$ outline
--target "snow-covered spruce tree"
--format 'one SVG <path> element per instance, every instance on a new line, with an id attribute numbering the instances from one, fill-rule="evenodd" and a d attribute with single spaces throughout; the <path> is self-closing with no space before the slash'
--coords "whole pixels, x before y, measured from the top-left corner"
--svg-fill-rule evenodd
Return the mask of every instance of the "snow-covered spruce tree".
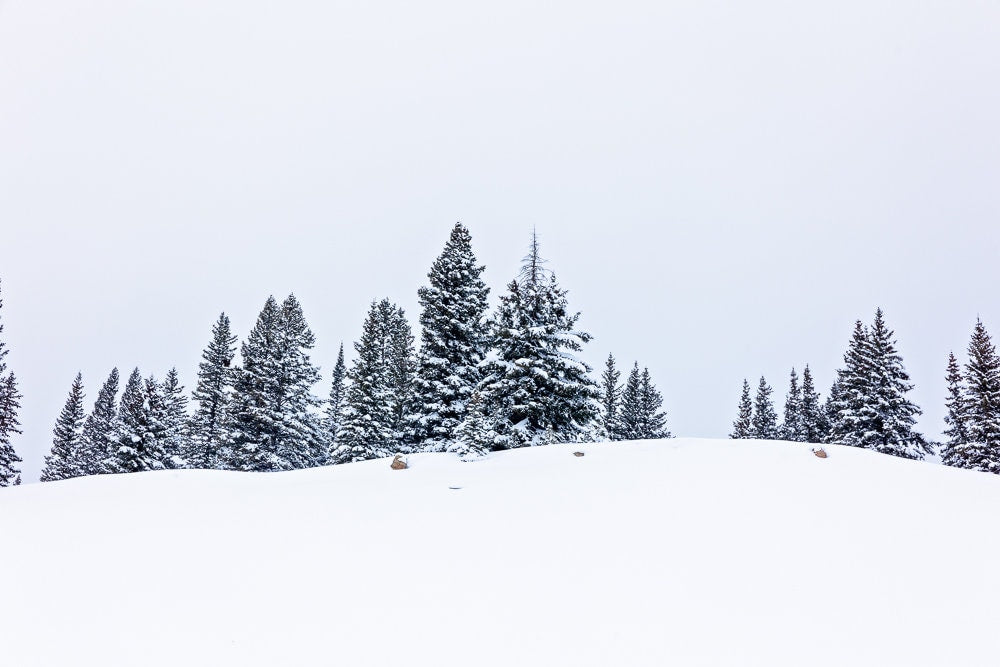
<path id="1" fill-rule="evenodd" d="M 386 373 L 391 420 L 390 425 L 396 450 L 405 452 L 412 451 L 415 440 L 413 409 L 415 402 L 415 381 L 417 365 L 414 346 L 415 338 L 402 308 L 398 308 L 388 322 L 388 353 L 386 361 Z"/>
<path id="2" fill-rule="evenodd" d="M 882 310 L 878 308 L 871 330 L 867 329 L 858 321 L 845 360 L 845 366 L 838 374 L 839 391 L 833 406 L 836 417 L 831 429 L 833 441 L 906 458 L 922 459 L 927 446 L 922 436 L 913 430 L 920 409 L 905 397 L 913 387 L 896 348 L 893 332 L 886 326 Z"/>
<path id="3" fill-rule="evenodd" d="M 982 321 L 978 319 L 968 347 L 968 361 L 965 367 L 964 421 L 967 443 L 948 447 L 944 461 L 948 465 L 991 472 L 1000 474 L 1000 358 Z"/>
<path id="4" fill-rule="evenodd" d="M 358 355 L 347 374 L 350 383 L 346 392 L 336 447 L 330 459 L 334 463 L 346 463 L 384 457 L 405 450 L 402 427 L 406 426 L 406 406 L 412 402 L 412 336 L 403 311 L 386 299 L 372 303 L 364 324 L 361 339 L 353 345 Z"/>
<path id="5" fill-rule="evenodd" d="M 176 368 L 170 368 L 161 386 L 164 411 L 163 421 L 164 425 L 164 448 L 165 454 L 164 463 L 166 467 L 171 469 L 188 467 L 183 455 L 188 448 L 188 440 L 189 436 L 187 407 L 188 399 L 180 382 Z"/>
<path id="6" fill-rule="evenodd" d="M 495 428 L 486 412 L 480 392 L 474 392 L 467 405 L 465 417 L 456 432 L 455 437 L 448 445 L 447 451 L 458 454 L 462 460 L 467 461 L 478 459 L 484 456 L 493 449 L 496 432 Z"/>
<path id="7" fill-rule="evenodd" d="M 820 397 L 816 389 L 810 368 L 807 363 L 803 371 L 802 380 L 802 398 L 800 406 L 799 422 L 801 441 L 809 443 L 821 443 L 825 441 L 826 434 L 829 428 L 825 409 L 820 403 Z"/>
<path id="8" fill-rule="evenodd" d="M 232 334 L 229 316 L 222 312 L 212 329 L 212 338 L 202 354 L 202 360 L 199 364 L 197 385 L 192 395 L 197 406 L 189 422 L 189 436 L 183 453 L 188 467 L 200 469 L 212 469 L 225 467 L 230 458 L 228 433 L 229 417 L 233 380 L 232 362 L 235 356 L 237 337 Z"/>
<path id="9" fill-rule="evenodd" d="M 729 437 L 732 439 L 749 439 L 753 437 L 753 405 L 751 397 L 751 389 L 748 381 L 744 379 L 741 397 L 739 402 L 738 415 L 733 424 L 733 429 Z"/>
<path id="10" fill-rule="evenodd" d="M 673 437 L 666 427 L 666 414 L 661 410 L 663 403 L 663 398 L 653 382 L 648 368 L 644 368 L 642 376 L 640 394 L 643 419 L 642 425 L 643 429 L 642 439 L 660 439 Z"/>
<path id="11" fill-rule="evenodd" d="M 82 374 L 78 373 L 73 382 L 65 404 L 57 419 L 53 434 L 53 444 L 49 454 L 45 456 L 43 470 L 40 477 L 40 482 L 46 482 L 72 478 L 83 474 L 78 465 L 83 425 L 85 420 L 84 403 L 84 391 Z"/>
<path id="12" fill-rule="evenodd" d="M 429 284 L 419 289 L 421 337 L 414 390 L 415 396 L 413 407 L 415 444 L 421 449 L 434 451 L 447 448 L 466 414 L 466 404 L 481 379 L 480 365 L 485 356 L 488 343 L 486 318 L 489 290 L 482 278 L 485 267 L 480 265 L 472 250 L 470 233 L 461 223 L 456 223 L 442 253 L 434 262 L 428 275 Z"/>
<path id="13" fill-rule="evenodd" d="M 144 382 L 137 367 L 127 381 L 119 407 L 119 414 L 116 424 L 116 446 L 106 462 L 107 471 L 114 473 L 129 473 L 163 469 L 164 452 L 162 448 L 164 433 L 162 421 L 164 407 L 158 384 L 151 378 Z"/>
<path id="14" fill-rule="evenodd" d="M 762 440 L 777 440 L 780 436 L 777 421 L 777 414 L 771 397 L 773 390 L 767 383 L 765 378 L 761 377 L 759 383 L 754 405 L 754 412 L 752 420 L 752 438 Z"/>
<path id="15" fill-rule="evenodd" d="M 803 397 L 796 371 L 792 368 L 790 376 L 789 390 L 786 396 L 783 421 L 780 431 L 780 437 L 789 441 L 804 441 L 802 433 L 802 405 Z"/>
<path id="16" fill-rule="evenodd" d="M 864 446 L 864 437 L 873 419 L 868 403 L 871 390 L 872 362 L 868 331 L 861 321 L 857 319 L 844 359 L 844 366 L 837 371 L 837 378 L 831 390 L 828 405 L 828 412 L 830 420 L 830 432 L 828 438 L 830 442 L 853 446 Z"/>
<path id="17" fill-rule="evenodd" d="M 0 487 L 20 484 L 20 470 L 18 466 L 22 461 L 16 452 L 11 441 L 14 434 L 21 434 L 18 413 L 22 396 L 19 391 L 15 374 L 11 372 L 0 378 Z M 0 355 L 0 366 L 2 366 L 2 355 Z"/>
<path id="18" fill-rule="evenodd" d="M 636 361 L 627 378 L 621 393 L 620 405 L 617 419 L 615 423 L 615 440 L 639 440 L 643 438 L 643 423 L 644 419 L 642 399 L 642 374 Z"/>
<path id="19" fill-rule="evenodd" d="M 543 444 L 547 441 L 566 442 L 586 437 L 594 420 L 599 416 L 600 391 L 589 375 L 591 368 L 576 356 L 591 339 L 590 334 L 576 330 L 579 314 L 569 312 L 566 290 L 560 288 L 554 274 L 546 269 L 540 255 L 537 235 L 533 235 L 530 251 L 517 278 L 509 284 L 507 294 L 503 295 L 492 323 L 493 339 L 492 351 L 484 364 L 484 379 L 481 386 L 488 413 L 495 418 L 499 437 L 498 446 L 507 448 Z"/>
<path id="20" fill-rule="evenodd" d="M 19 429 L 20 423 L 18 419 L 21 395 L 18 389 L 16 377 L 13 372 L 7 373 L 5 358 L 8 352 L 2 337 L 4 326 L 0 318 L 0 487 L 8 486 L 18 480 L 20 472 L 18 465 L 22 461 L 13 447 L 12 435 L 22 433 Z M 0 298 L 0 312 L 3 305 L 2 298 Z"/>
<path id="21" fill-rule="evenodd" d="M 617 369 L 615 357 L 610 353 L 601 380 L 601 425 L 603 432 L 603 436 L 610 440 L 617 440 L 617 421 L 619 416 L 622 388 L 619 383 L 621 374 Z"/>
<path id="22" fill-rule="evenodd" d="M 325 415 L 323 421 L 323 427 L 327 441 L 327 447 L 330 455 L 337 449 L 337 436 L 340 426 L 346 393 L 346 368 L 343 343 L 341 343 L 336 363 L 332 375 L 331 388 L 325 408 Z"/>
<path id="23" fill-rule="evenodd" d="M 897 349 L 894 334 L 885 324 L 883 311 L 879 307 L 870 331 L 871 358 L 875 361 L 873 378 L 874 402 L 877 416 L 875 423 L 877 436 L 871 448 L 882 453 L 913 459 L 922 459 L 929 448 L 923 436 L 913 430 L 921 410 L 905 396 L 913 387 Z"/>
<path id="24" fill-rule="evenodd" d="M 235 395 L 230 412 L 231 445 L 229 453 L 229 468 L 248 471 L 280 471 L 322 465 L 326 458 L 325 444 L 318 417 L 313 410 L 321 403 L 311 392 L 311 388 L 320 378 L 319 370 L 312 363 L 308 353 L 314 346 L 314 336 L 305 321 L 301 307 L 294 295 L 290 295 L 279 308 L 273 297 L 269 297 L 253 329 L 241 349 L 243 365 L 235 370 Z"/>
<path id="25" fill-rule="evenodd" d="M 116 424 L 118 416 L 118 409 L 116 403 L 120 380 L 118 368 L 114 368 L 99 392 L 93 408 L 84 423 L 80 443 L 75 455 L 75 465 L 82 475 L 93 475 L 108 472 L 106 461 L 117 448 L 116 436 L 117 432 Z"/>
<path id="26" fill-rule="evenodd" d="M 942 452 L 942 462 L 946 465 L 954 465 L 962 463 L 959 458 L 951 454 L 952 448 L 957 448 L 970 443 L 966 426 L 967 418 L 967 393 L 960 366 L 953 352 L 949 353 L 946 373 L 947 393 L 946 404 L 946 413 L 944 420 L 946 427 L 944 434 L 947 439 L 943 445 Z"/>

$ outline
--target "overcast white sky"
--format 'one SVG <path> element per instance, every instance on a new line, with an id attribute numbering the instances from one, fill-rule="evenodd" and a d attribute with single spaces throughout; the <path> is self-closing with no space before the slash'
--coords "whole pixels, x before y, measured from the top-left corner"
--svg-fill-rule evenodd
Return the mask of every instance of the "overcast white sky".
<path id="1" fill-rule="evenodd" d="M 514 274 L 532 228 L 595 340 L 585 355 L 598 370 L 608 352 L 649 365 L 663 391 L 675 435 L 724 436 L 732 423 L 742 379 L 765 374 L 783 399 L 789 368 L 810 362 L 825 393 L 856 320 L 883 306 L 914 379 L 928 434 L 940 432 L 946 353 L 963 350 L 977 314 L 1000 336 L 1000 4 L 991 1 L 687 2 L 439 2 L 200 0 L 0 0 L 0 262 L 9 364 L 22 380 L 25 478 L 34 480 L 74 373 L 83 370 L 90 405 L 111 366 L 158 374 L 176 364 L 189 388 L 214 318 L 226 309 L 238 334 L 246 335 L 266 297 L 295 291 L 319 340 L 315 356 L 328 378 L 339 342 L 355 340 L 370 299 L 389 296 L 416 317 L 416 291 L 456 219 L 469 225 L 495 295 Z"/>

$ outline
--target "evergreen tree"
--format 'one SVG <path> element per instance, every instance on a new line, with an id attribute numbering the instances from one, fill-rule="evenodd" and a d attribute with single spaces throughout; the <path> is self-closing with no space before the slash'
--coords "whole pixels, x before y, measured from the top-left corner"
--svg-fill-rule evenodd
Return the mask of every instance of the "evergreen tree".
<path id="1" fill-rule="evenodd" d="M 642 384 L 642 376 L 637 361 L 631 370 L 621 393 L 620 409 L 615 425 L 615 440 L 631 441 L 643 439 L 644 429 L 644 414 Z"/>
<path id="2" fill-rule="evenodd" d="M 414 348 L 415 338 L 402 308 L 398 308 L 388 322 L 388 352 L 386 362 L 386 375 L 390 413 L 390 425 L 394 446 L 397 450 L 408 451 L 414 443 L 417 436 L 414 427 L 416 421 L 413 417 L 413 410 L 416 400 L 415 396 L 416 360 Z"/>
<path id="3" fill-rule="evenodd" d="M 662 396 L 653 383 L 648 368 L 645 368 L 642 375 L 640 392 L 642 417 L 642 439 L 660 439 L 673 437 L 666 427 L 666 414 L 661 411 L 663 400 Z"/>
<path id="4" fill-rule="evenodd" d="M 868 412 L 867 401 L 871 392 L 870 384 L 872 361 L 870 357 L 869 335 L 866 328 L 859 319 L 855 324 L 851 340 L 844 357 L 844 368 L 837 370 L 837 379 L 831 390 L 829 408 L 831 427 L 829 438 L 832 442 L 853 446 L 863 446 L 863 437 L 868 430 L 872 419 Z"/>
<path id="5" fill-rule="evenodd" d="M 799 415 L 799 433 L 801 441 L 814 444 L 824 442 L 828 428 L 828 422 L 825 411 L 820 403 L 820 398 L 815 386 L 810 367 L 806 364 L 802 377 L 802 397 Z"/>
<path id="6" fill-rule="evenodd" d="M 403 445 L 401 427 L 405 425 L 406 406 L 410 403 L 412 384 L 412 335 L 402 310 L 386 299 L 372 304 L 364 324 L 362 338 L 354 344 L 357 356 L 347 374 L 350 384 L 346 392 L 336 447 L 331 458 L 333 463 L 344 463 L 384 457 L 400 451 Z"/>
<path id="7" fill-rule="evenodd" d="M 118 369 L 114 368 L 99 392 L 94 406 L 84 423 L 80 446 L 77 450 L 75 465 L 82 475 L 102 474 L 109 471 L 105 462 L 117 448 L 117 417 L 118 409 L 116 403 L 120 380 Z"/>
<path id="8" fill-rule="evenodd" d="M 733 425 L 733 430 L 729 437 L 732 439 L 749 439 L 753 437 L 753 406 L 751 398 L 751 389 L 748 381 L 744 379 L 742 392 L 739 404 L 738 416 Z"/>
<path id="9" fill-rule="evenodd" d="M 963 444 L 955 444 L 948 447 L 943 461 L 948 465 L 996 473 L 1000 473 L 1000 360 L 990 337 L 981 320 L 977 320 L 968 349 L 968 361 L 965 367 L 965 393 L 962 407 L 964 414 L 961 420 L 965 427 L 967 442 Z"/>
<path id="10" fill-rule="evenodd" d="M 165 454 L 163 447 L 165 436 L 163 420 L 165 409 L 159 386 L 152 377 L 144 382 L 137 367 L 130 376 L 120 402 L 116 433 L 116 449 L 112 451 L 107 462 L 107 471 L 114 473 L 129 473 L 163 469 Z"/>
<path id="11" fill-rule="evenodd" d="M 12 434 L 21 434 L 18 412 L 22 396 L 19 392 L 15 375 L 12 371 L 0 379 L 0 487 L 20 484 L 20 471 L 18 464 L 23 461 L 17 454 L 11 442 Z"/>
<path id="12" fill-rule="evenodd" d="M 913 387 L 897 351 L 893 332 L 886 326 L 882 310 L 878 308 L 871 330 L 867 329 L 857 321 L 850 346 L 845 356 L 845 366 L 838 374 L 838 395 L 833 405 L 836 416 L 831 430 L 834 441 L 906 458 L 917 459 L 922 458 L 927 448 L 924 438 L 912 429 L 921 410 L 905 397 Z"/>
<path id="13" fill-rule="evenodd" d="M 872 349 L 871 358 L 875 361 L 873 378 L 875 421 L 878 437 L 871 448 L 882 453 L 913 459 L 922 459 L 928 448 L 923 436 L 913 430 L 921 410 L 905 396 L 914 387 L 897 350 L 893 332 L 885 324 L 883 311 L 878 308 L 871 330 L 870 343 Z"/>
<path id="14" fill-rule="evenodd" d="M 773 391 L 766 381 L 762 376 L 759 383 L 754 406 L 754 412 L 752 422 L 752 438 L 762 440 L 775 440 L 779 438 L 779 432 L 777 424 L 777 416 L 771 396 Z"/>
<path id="15" fill-rule="evenodd" d="M 525 259 L 519 276 L 508 285 L 508 293 L 502 296 L 493 324 L 493 351 L 484 364 L 484 379 L 481 385 L 488 413 L 495 417 L 499 435 L 498 446 L 509 447 L 543 444 L 550 439 L 559 442 L 578 440 L 586 435 L 599 412 L 600 391 L 588 375 L 592 369 L 575 355 L 591 340 L 590 334 L 576 330 L 579 313 L 573 314 L 568 310 L 567 292 L 559 286 L 554 274 L 546 269 L 539 252 L 537 236 L 533 235 L 530 253 Z"/>
<path id="16" fill-rule="evenodd" d="M 605 369 L 601 379 L 601 390 L 602 394 L 601 403 L 601 419 L 604 435 L 611 440 L 617 440 L 617 422 L 619 414 L 622 389 L 619 384 L 621 374 L 616 367 L 616 361 L 613 355 L 609 354 Z"/>
<path id="17" fill-rule="evenodd" d="M 13 372 L 8 373 L 5 359 L 7 351 L 2 335 L 5 326 L 0 318 L 0 487 L 5 487 L 18 482 L 20 471 L 18 465 L 22 461 L 16 452 L 11 441 L 14 434 L 20 434 L 20 423 L 18 419 L 21 395 L 18 389 L 16 377 Z M 0 312 L 3 305 L 2 298 L 0 298 Z"/>
<path id="18" fill-rule="evenodd" d="M 455 439 L 448 445 L 448 451 L 458 454 L 462 460 L 467 461 L 474 460 L 482 457 L 492 450 L 496 433 L 495 428 L 490 419 L 485 412 L 482 396 L 479 392 L 475 392 L 469 400 L 464 419 L 457 430 Z"/>
<path id="19" fill-rule="evenodd" d="M 320 378 L 319 370 L 312 364 L 308 352 L 315 344 L 314 336 L 305 321 L 300 305 L 294 295 L 290 295 L 279 308 L 273 297 L 269 297 L 254 328 L 241 348 L 243 366 L 235 371 L 235 396 L 231 411 L 232 442 L 229 464 L 233 469 L 251 471 L 279 471 L 322 465 L 326 457 L 323 437 L 318 418 L 313 410 L 320 402 L 311 392 L 311 388 Z"/>
<path id="20" fill-rule="evenodd" d="M 789 389 L 785 402 L 783 423 L 780 432 L 782 438 L 789 441 L 804 441 L 802 423 L 802 409 L 803 395 L 798 380 L 798 376 L 794 368 L 791 369 Z"/>
<path id="21" fill-rule="evenodd" d="M 188 399 L 180 382 L 176 368 L 170 368 L 161 387 L 164 412 L 163 420 L 164 430 L 164 449 L 165 453 L 164 464 L 168 469 L 188 467 L 183 455 L 190 448 L 188 442 L 189 435 L 187 407 Z"/>
<path id="22" fill-rule="evenodd" d="M 84 394 L 82 374 L 78 373 L 73 382 L 66 402 L 57 420 L 53 433 L 53 445 L 49 454 L 45 456 L 43 470 L 39 481 L 46 482 L 72 478 L 83 474 L 78 467 L 78 451 L 81 446 L 83 425 L 85 420 L 84 407 Z"/>
<path id="23" fill-rule="evenodd" d="M 223 312 L 212 328 L 212 338 L 202 355 L 202 360 L 199 365 L 197 386 L 192 395 L 197 406 L 189 424 L 190 435 L 183 453 L 189 467 L 201 469 L 211 469 L 224 467 L 231 457 L 228 433 L 230 403 L 232 399 L 233 371 L 232 364 L 236 351 L 237 336 L 232 335 L 229 317 Z"/>
<path id="24" fill-rule="evenodd" d="M 346 391 L 346 368 L 343 343 L 341 343 L 336 363 L 333 372 L 330 394 L 326 406 L 325 417 L 323 425 L 329 442 L 328 447 L 331 457 L 337 446 L 337 436 L 340 426 Z"/>
<path id="25" fill-rule="evenodd" d="M 946 426 L 944 434 L 947 438 L 943 453 L 943 460 L 946 465 L 952 465 L 956 462 L 950 461 L 949 451 L 953 448 L 969 444 L 969 439 L 966 426 L 967 418 L 967 398 L 965 384 L 958 361 L 953 353 L 949 353 L 946 375 L 947 391 L 946 408 L 947 412 L 944 419 Z"/>
<path id="26" fill-rule="evenodd" d="M 447 447 L 466 415 L 466 404 L 481 379 L 480 365 L 484 358 L 488 341 L 486 318 L 489 290 L 482 278 L 485 267 L 479 265 L 471 246 L 471 235 L 461 223 L 456 223 L 442 253 L 433 264 L 428 275 L 429 284 L 417 291 L 421 307 L 421 343 L 416 372 L 414 409 L 416 442 L 427 450 L 439 450 Z"/>

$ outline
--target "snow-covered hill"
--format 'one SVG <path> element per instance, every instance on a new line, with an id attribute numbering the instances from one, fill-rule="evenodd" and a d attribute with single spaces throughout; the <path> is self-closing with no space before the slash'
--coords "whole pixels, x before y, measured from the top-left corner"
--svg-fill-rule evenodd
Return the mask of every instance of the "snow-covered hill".
<path id="1" fill-rule="evenodd" d="M 882 666 L 997 665 L 996 633 L 1000 627 L 1000 478 L 834 447 L 825 461 L 795 443 L 680 440 L 548 447 L 497 454 L 479 463 L 462 463 L 447 455 L 414 455 L 407 471 L 391 471 L 387 461 L 270 475 L 188 471 L 86 479 L 0 490 L 1 649 L 4 665 L 241 665 L 616 666 L 639 665 Z"/>

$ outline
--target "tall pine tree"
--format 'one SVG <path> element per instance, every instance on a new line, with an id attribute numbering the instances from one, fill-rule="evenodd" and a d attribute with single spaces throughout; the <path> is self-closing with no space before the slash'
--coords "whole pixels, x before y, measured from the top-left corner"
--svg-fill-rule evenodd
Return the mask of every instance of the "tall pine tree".
<path id="1" fill-rule="evenodd" d="M 905 396 L 913 387 L 897 350 L 893 332 L 886 326 L 882 310 L 878 309 L 870 331 L 857 321 L 850 345 L 845 357 L 845 367 L 838 372 L 837 393 L 832 405 L 834 416 L 831 432 L 831 439 L 842 444 L 866 448 L 892 455 L 914 459 L 922 458 L 927 449 L 926 440 L 912 429 L 921 410 Z"/>
<path id="2" fill-rule="evenodd" d="M 308 353 L 315 345 L 314 336 L 306 323 L 301 307 L 294 295 L 290 295 L 279 307 L 273 297 L 269 297 L 253 329 L 241 349 L 243 365 L 235 371 L 235 395 L 230 416 L 232 443 L 229 454 L 229 464 L 233 469 L 249 471 L 280 471 L 320 465 L 326 461 L 325 442 L 315 410 L 320 401 L 311 393 L 311 388 L 320 378 L 319 370 L 312 363 Z"/>
<path id="3" fill-rule="evenodd" d="M 114 368 L 99 392 L 92 411 L 85 420 L 81 437 L 81 443 L 76 454 L 76 466 L 83 475 L 101 474 L 109 471 L 106 461 L 117 448 L 116 427 L 118 417 L 117 398 L 120 380 L 118 368 Z"/>
<path id="4" fill-rule="evenodd" d="M 164 463 L 167 468 L 177 468 L 188 467 L 183 455 L 188 449 L 189 429 L 187 409 L 188 399 L 180 382 L 176 368 L 171 368 L 166 375 L 165 379 L 161 386 L 164 412 L 163 420 L 164 426 L 164 446 L 165 454 Z"/>
<path id="5" fill-rule="evenodd" d="M 616 361 L 613 355 L 609 354 L 604 371 L 601 378 L 601 419 L 604 436 L 611 440 L 617 440 L 617 421 L 619 416 L 622 388 L 619 384 L 621 373 L 617 370 Z"/>
<path id="6" fill-rule="evenodd" d="M 779 432 L 777 424 L 777 416 L 771 396 L 773 391 L 763 376 L 759 382 L 754 405 L 754 412 L 752 420 L 752 438 L 762 440 L 774 440 L 779 438 Z"/>
<path id="7" fill-rule="evenodd" d="M 336 450 L 338 433 L 340 426 L 346 391 L 346 368 L 343 343 L 341 343 L 337 359 L 332 376 L 331 388 L 325 410 L 325 417 L 323 424 L 328 443 L 328 449 L 331 455 Z"/>
<path id="8" fill-rule="evenodd" d="M 465 418 L 467 403 L 481 379 L 480 365 L 485 356 L 488 340 L 486 318 L 489 290 L 482 278 L 485 267 L 480 265 L 471 248 L 471 235 L 461 223 L 456 223 L 442 253 L 433 264 L 428 275 L 429 284 L 418 291 L 420 306 L 421 342 L 416 371 L 414 410 L 416 443 L 426 450 L 445 449 L 456 436 L 456 430 Z"/>
<path id="9" fill-rule="evenodd" d="M 544 444 L 549 441 L 572 441 L 585 437 L 599 412 L 600 391 L 589 376 L 591 368 L 576 355 L 592 337 L 576 327 L 580 315 L 569 312 L 567 292 L 559 286 L 554 274 L 544 267 L 545 262 L 540 255 L 537 235 L 533 235 L 530 249 L 518 277 L 509 284 L 507 294 L 503 295 L 492 325 L 494 349 L 484 365 L 484 379 L 481 385 L 488 413 L 495 417 L 500 443 L 506 447 Z"/>
<path id="10" fill-rule="evenodd" d="M 347 374 L 350 384 L 346 392 L 336 447 L 331 457 L 332 463 L 346 463 L 384 457 L 404 450 L 403 431 L 405 411 L 412 399 L 412 336 L 404 311 L 385 299 L 372 304 L 364 324 L 361 339 L 354 344 L 357 356 Z"/>
<path id="11" fill-rule="evenodd" d="M 45 482 L 67 479 L 83 474 L 78 465 L 83 426 L 85 420 L 84 405 L 84 392 L 82 374 L 78 373 L 73 382 L 65 404 L 57 420 L 53 433 L 53 443 L 50 453 L 45 456 L 43 470 L 39 481 Z"/>
<path id="12" fill-rule="evenodd" d="M 116 424 L 116 444 L 107 461 L 107 471 L 114 473 L 132 473 L 163 469 L 165 454 L 163 449 L 164 435 L 163 417 L 164 407 L 159 387 L 153 378 L 144 381 L 137 367 L 127 381 L 119 407 L 119 415 Z"/>
<path id="13" fill-rule="evenodd" d="M 790 441 L 804 441 L 802 421 L 802 405 L 803 399 L 802 390 L 799 385 L 798 376 L 794 368 L 791 369 L 789 390 L 786 396 L 784 411 L 784 419 L 780 432 L 783 439 Z"/>
<path id="14" fill-rule="evenodd" d="M 190 468 L 209 469 L 225 467 L 230 458 L 228 430 L 230 404 L 232 399 L 233 371 L 232 363 L 235 356 L 237 337 L 232 334 L 230 318 L 223 312 L 212 328 L 212 338 L 202 355 L 202 360 L 199 365 L 197 386 L 192 395 L 197 406 L 189 423 L 189 437 L 183 454 Z"/>
<path id="15" fill-rule="evenodd" d="M 829 427 L 826 412 L 820 402 L 820 397 L 815 388 L 815 383 L 808 363 L 803 370 L 802 381 L 802 398 L 800 407 L 799 422 L 801 441 L 809 443 L 824 443 Z"/>
<path id="16" fill-rule="evenodd" d="M 12 442 L 13 435 L 21 433 L 19 418 L 20 400 L 22 396 L 19 391 L 16 378 L 13 372 L 8 373 L 5 359 L 7 352 L 3 338 L 4 325 L 0 318 L 0 488 L 20 482 L 20 470 L 18 466 L 22 461 L 15 451 Z M 0 298 L 0 312 L 3 305 L 2 298 Z"/>
<path id="17" fill-rule="evenodd" d="M 730 435 L 730 439 L 749 439 L 753 437 L 753 405 L 751 397 L 751 389 L 748 381 L 744 379 L 737 417 L 733 424 L 733 429 Z"/>
<path id="18" fill-rule="evenodd" d="M 967 428 L 967 399 L 965 383 L 958 361 L 953 352 L 949 354 L 946 372 L 947 393 L 945 422 L 946 426 L 944 433 L 947 439 L 942 452 L 942 460 L 947 465 L 954 465 L 960 462 L 957 457 L 953 458 L 951 453 L 954 448 L 959 448 L 970 443 Z M 953 450 L 958 453 L 958 449 Z"/>
<path id="19" fill-rule="evenodd" d="M 642 375 L 641 386 L 641 403 L 643 418 L 643 429 L 642 438 L 647 439 L 660 439 L 673 437 L 666 427 L 666 414 L 661 410 L 663 403 L 663 398 L 653 382 L 649 370 L 645 368 Z"/>
<path id="20" fill-rule="evenodd" d="M 962 414 L 961 421 L 964 425 L 967 442 L 960 444 L 954 444 L 947 447 L 944 462 L 949 465 L 1000 474 L 1000 360 L 990 336 L 981 320 L 977 320 L 968 349 L 968 361 L 965 367 L 965 391 L 961 406 Z"/>

